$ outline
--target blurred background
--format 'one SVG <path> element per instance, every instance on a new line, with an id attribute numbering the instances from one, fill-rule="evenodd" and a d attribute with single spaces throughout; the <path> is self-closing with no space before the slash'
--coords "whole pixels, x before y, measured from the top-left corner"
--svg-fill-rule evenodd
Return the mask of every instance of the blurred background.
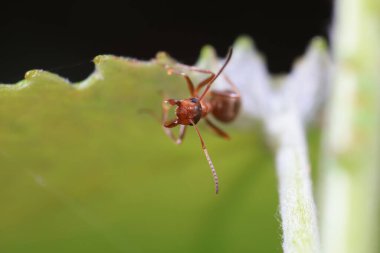
<path id="1" fill-rule="evenodd" d="M 141 64 L 110 57 L 98 58 L 98 72 L 86 79 L 94 70 L 93 58 L 98 55 L 109 54 L 147 60 L 153 59 L 158 51 L 165 51 L 181 62 L 192 65 L 198 60 L 200 49 L 207 44 L 212 45 L 220 56 L 224 56 L 239 35 L 249 35 L 265 58 L 270 72 L 276 74 L 289 72 L 295 60 L 303 55 L 313 36 L 322 36 L 329 42 L 333 10 L 333 0 L 285 1 L 198 1 L 113 1 L 67 0 L 63 1 L 3 1 L 0 5 L 0 84 L 13 84 L 23 79 L 26 72 L 32 69 L 41 69 L 56 73 L 72 82 L 87 80 L 74 87 L 58 76 L 43 72 L 33 72 L 28 75 L 29 86 L 24 82 L 17 86 L 0 85 L 0 252 L 12 253 L 35 252 L 129 252 L 133 253 L 160 252 L 222 252 L 282 252 L 282 231 L 279 212 L 278 187 L 273 154 L 260 126 L 240 116 L 237 123 L 221 127 L 233 137 L 230 143 L 218 138 L 201 121 L 199 126 L 219 175 L 221 190 L 219 195 L 215 195 L 209 169 L 194 131 L 188 131 L 185 142 L 179 147 L 170 142 L 155 119 L 140 113 L 143 108 L 160 115 L 162 97 L 159 90 L 182 97 L 188 94 L 180 77 L 167 75 L 157 64 Z M 377 252 L 378 228 L 374 220 L 378 196 L 378 173 L 379 71 L 379 6 L 377 0 L 341 1 L 335 41 L 333 84 L 334 90 L 326 122 L 319 124 L 325 114 L 306 130 L 315 194 L 322 194 L 316 199 L 321 227 L 322 244 L 333 253 Z M 323 135 L 328 140 L 321 146 Z M 298 78 L 300 84 L 308 83 Z"/>
<path id="2" fill-rule="evenodd" d="M 158 1 L 80 1 L 68 0 L 66 1 L 50 1 L 45 3 L 37 1 L 7 1 L 2 4 L 0 10 L 0 70 L 0 83 L 11 83 L 21 80 L 27 70 L 34 69 L 50 70 L 74 81 L 83 80 L 93 69 L 92 58 L 100 54 L 114 54 L 148 60 L 155 56 L 156 52 L 162 50 L 166 51 L 182 62 L 192 64 L 196 61 L 200 48 L 206 44 L 212 44 L 222 56 L 238 36 L 244 34 L 249 35 L 254 39 L 257 47 L 267 58 L 270 72 L 277 73 L 289 71 L 294 58 L 302 55 L 310 39 L 317 35 L 326 36 L 329 30 L 333 3 L 329 0 L 293 1 L 254 1 L 249 7 L 245 1 L 232 1 L 224 3 L 211 1 L 188 1 L 184 2 Z"/>
<path id="3" fill-rule="evenodd" d="M 239 129 L 235 126 L 223 127 L 233 138 L 229 144 L 217 137 L 201 125 L 201 129 L 218 171 L 221 182 L 221 193 L 215 197 L 209 169 L 194 131 L 188 132 L 184 145 L 178 147 L 169 141 L 156 121 L 148 116 L 136 113 L 143 108 L 152 108 L 159 114 L 161 97 L 157 91 L 162 90 L 184 94 L 184 87 L 176 85 L 183 79 L 168 76 L 158 67 L 137 68 L 118 61 L 111 61 L 102 66 L 104 77 L 89 89 L 74 92 L 66 87 L 59 78 L 48 76 L 37 77 L 36 82 L 48 83 L 8 95 L 7 90 L 0 94 L 0 144 L 0 203 L 4 204 L 0 212 L 0 252 L 219 252 L 281 252 L 281 226 L 279 221 L 277 185 L 273 155 L 261 131 L 249 128 Z M 332 12 L 332 3 L 328 0 L 273 2 L 255 1 L 249 6 L 243 1 L 220 2 L 116 1 L 67 1 L 36 2 L 3 2 L 0 9 L 0 83 L 14 83 L 23 79 L 26 71 L 33 69 L 42 69 L 57 73 L 73 82 L 85 79 L 94 69 L 93 58 L 100 54 L 111 54 L 149 60 L 159 51 L 167 51 L 176 59 L 190 65 L 195 63 L 203 46 L 210 43 L 222 57 L 239 35 L 250 35 L 266 58 L 271 74 L 288 72 L 296 58 L 301 56 L 312 38 L 319 35 L 326 37 L 329 32 Z M 318 158 L 319 132 L 312 129 L 309 136 L 311 160 L 314 167 Z"/>

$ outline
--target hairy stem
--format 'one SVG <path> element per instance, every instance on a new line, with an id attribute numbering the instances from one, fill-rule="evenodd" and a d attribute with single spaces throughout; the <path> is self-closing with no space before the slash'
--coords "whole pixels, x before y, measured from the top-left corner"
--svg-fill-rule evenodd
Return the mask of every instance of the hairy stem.
<path id="1" fill-rule="evenodd" d="M 316 210 L 312 193 L 312 187 L 310 175 L 310 166 L 304 130 L 299 115 L 293 110 L 289 109 L 277 114 L 266 121 L 267 131 L 274 142 L 276 155 L 276 164 L 279 183 L 280 206 L 283 234 L 283 249 L 285 253 L 304 253 L 319 252 L 319 239 L 316 218 Z"/>
<path id="2" fill-rule="evenodd" d="M 322 160 L 320 192 L 321 208 L 322 242 L 323 253 L 338 253 L 377 252 L 376 240 L 380 237 L 377 233 L 379 169 L 380 138 L 379 134 L 380 124 L 380 48 L 380 4 L 378 0 L 338 0 L 336 5 L 334 37 L 334 53 L 336 66 L 333 78 L 333 85 L 332 97 L 329 108 L 325 131 Z"/>

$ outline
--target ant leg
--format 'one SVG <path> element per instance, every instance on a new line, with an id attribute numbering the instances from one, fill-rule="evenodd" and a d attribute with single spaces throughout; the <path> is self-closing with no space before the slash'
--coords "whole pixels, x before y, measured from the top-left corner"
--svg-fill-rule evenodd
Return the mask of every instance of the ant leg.
<path id="1" fill-rule="evenodd" d="M 193 83 L 190 78 L 186 73 L 178 71 L 173 68 L 166 65 L 165 67 L 167 71 L 168 75 L 170 75 L 174 74 L 183 76 L 185 78 L 189 91 L 191 95 L 191 96 L 195 96 L 194 90 L 194 86 Z"/>
<path id="2" fill-rule="evenodd" d="M 200 133 L 198 128 L 192 120 L 190 120 L 190 121 L 194 127 L 200 139 L 202 147 L 203 150 L 212 172 L 215 188 L 216 195 L 219 191 L 219 182 L 217 174 L 211 159 L 208 153 L 206 146 Z"/>
<path id="3" fill-rule="evenodd" d="M 211 75 L 199 83 L 195 89 L 195 91 L 193 87 L 193 92 L 190 94 L 195 97 L 201 89 L 211 81 L 215 76 L 215 75 L 212 71 L 199 68 L 192 66 L 185 65 L 180 63 L 176 63 L 176 65 L 183 69 L 188 69 L 186 70 L 198 72 L 203 74 L 207 74 Z M 188 76 L 184 73 L 176 71 L 172 68 L 168 67 L 165 68 L 168 70 L 168 74 L 174 73 L 177 74 L 185 76 L 188 78 Z"/>
<path id="4" fill-rule="evenodd" d="M 207 78 L 200 82 L 197 86 L 195 92 L 196 95 L 198 95 L 198 92 L 206 85 L 207 85 L 214 79 L 215 75 L 214 73 L 210 72 L 211 76 L 210 74 L 210 77 Z"/>
<path id="5" fill-rule="evenodd" d="M 163 126 L 166 128 L 172 128 L 178 125 L 178 123 L 176 119 L 168 122 L 164 122 Z"/>
<path id="6" fill-rule="evenodd" d="M 178 138 L 177 138 L 175 143 L 178 145 L 182 143 L 183 140 L 186 132 L 187 126 L 183 125 L 180 126 L 179 134 Z"/>
<path id="7" fill-rule="evenodd" d="M 205 74 L 215 74 L 211 71 L 206 69 L 202 69 L 197 67 L 187 65 L 180 63 L 176 63 L 176 65 L 184 69 L 187 69 L 188 70 L 197 72 Z"/>
<path id="8" fill-rule="evenodd" d="M 197 93 L 215 77 L 215 74 L 211 71 L 203 69 L 197 68 L 198 67 L 189 66 L 179 63 L 176 64 L 181 67 L 189 70 L 198 72 L 206 74 L 210 74 L 210 77 L 199 83 L 195 90 L 196 94 Z M 240 93 L 237 87 L 227 75 L 223 75 L 223 76 L 228 84 L 232 87 L 232 89 L 236 94 L 240 95 Z M 231 52 L 229 52 L 227 56 L 227 58 L 229 58 Z M 228 59 L 227 59 L 228 61 L 230 60 Z"/>
<path id="9" fill-rule="evenodd" d="M 141 113 L 145 113 L 151 116 L 161 124 L 164 131 L 166 135 L 170 137 L 177 145 L 181 144 L 183 139 L 185 135 L 186 130 L 186 126 L 182 125 L 181 124 L 179 134 L 178 138 L 175 137 L 171 129 L 170 128 L 177 126 L 177 123 L 175 121 L 169 122 L 166 121 L 166 119 L 161 121 L 161 119 L 155 114 L 153 110 L 147 109 L 144 108 L 139 111 Z M 166 115 L 165 118 L 167 118 Z"/>
<path id="10" fill-rule="evenodd" d="M 207 118 L 205 118 L 205 120 L 208 125 L 216 134 L 225 139 L 230 139 L 230 136 L 228 134 L 218 127 Z"/>
<path id="11" fill-rule="evenodd" d="M 215 76 L 215 75 L 212 71 L 198 68 L 193 66 L 190 66 L 178 63 L 177 65 L 181 67 L 181 68 L 188 69 L 188 70 L 198 72 L 204 74 L 209 74 L 210 76 L 205 79 L 198 84 L 195 90 L 195 91 L 194 95 L 196 96 L 200 90 L 212 80 Z"/>
<path id="12" fill-rule="evenodd" d="M 172 128 L 178 125 L 179 124 L 175 121 L 171 121 L 173 122 L 164 123 L 163 128 L 165 133 L 169 136 L 172 141 L 178 145 L 181 144 L 184 138 L 186 131 L 186 127 L 188 127 L 184 125 L 180 125 L 180 128 L 178 137 L 176 138 L 173 133 L 171 128 Z"/>
<path id="13" fill-rule="evenodd" d="M 228 76 L 224 74 L 223 76 L 227 82 L 232 88 L 234 92 L 240 96 L 240 94 L 239 90 L 235 84 Z"/>
<path id="14" fill-rule="evenodd" d="M 180 105 L 180 101 L 178 100 L 172 99 L 168 99 L 163 101 L 164 103 L 168 103 L 173 106 L 176 105 Z"/>

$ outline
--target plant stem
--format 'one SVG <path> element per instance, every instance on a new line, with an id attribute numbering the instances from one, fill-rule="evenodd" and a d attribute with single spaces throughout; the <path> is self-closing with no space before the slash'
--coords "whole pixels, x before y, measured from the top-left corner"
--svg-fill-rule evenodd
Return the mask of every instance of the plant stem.
<path id="1" fill-rule="evenodd" d="M 337 0 L 336 5 L 335 22 L 333 42 L 335 62 L 335 70 L 333 78 L 333 84 L 332 97 L 327 117 L 323 147 L 320 190 L 321 208 L 322 248 L 325 253 L 351 253 L 363 252 L 367 253 L 376 252 L 377 248 L 376 242 L 379 237 L 377 233 L 378 219 L 379 166 L 380 142 L 380 102 L 380 4 L 378 0 Z"/>
<path id="2" fill-rule="evenodd" d="M 283 249 L 285 253 L 304 253 L 319 252 L 319 240 L 316 217 L 316 210 L 312 193 L 312 185 L 310 175 L 310 166 L 304 130 L 301 119 L 294 109 L 287 109 L 286 110 L 271 117 L 266 120 L 266 128 L 271 139 L 275 141 L 276 163 L 279 184 L 280 206 L 283 234 Z"/>

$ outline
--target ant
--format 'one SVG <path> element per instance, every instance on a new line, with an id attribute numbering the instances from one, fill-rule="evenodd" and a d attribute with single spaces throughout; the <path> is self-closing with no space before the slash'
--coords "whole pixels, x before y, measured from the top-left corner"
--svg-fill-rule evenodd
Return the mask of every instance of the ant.
<path id="1" fill-rule="evenodd" d="M 229 135 L 218 127 L 208 119 L 210 113 L 218 120 L 225 123 L 233 121 L 236 117 L 240 109 L 241 101 L 240 93 L 228 77 L 224 75 L 225 80 L 231 85 L 232 90 L 210 90 L 211 86 L 225 68 L 230 60 L 232 55 L 232 48 L 230 48 L 226 57 L 224 64 L 216 74 L 211 71 L 198 68 L 177 63 L 176 65 L 187 70 L 210 75 L 195 87 L 191 79 L 185 72 L 179 71 L 168 65 L 165 65 L 168 75 L 174 74 L 183 76 L 186 81 L 190 94 L 190 98 L 180 100 L 172 99 L 164 99 L 162 106 L 163 113 L 162 122 L 165 133 L 177 144 L 181 144 L 184 137 L 187 126 L 193 126 L 199 136 L 203 150 L 212 172 L 216 194 L 219 190 L 219 186 L 218 177 L 204 141 L 196 124 L 203 118 L 208 126 L 218 135 L 229 140 Z M 170 106 L 177 106 L 176 111 L 176 118 L 172 120 L 168 121 L 168 113 Z M 171 130 L 178 125 L 180 125 L 179 136 L 176 138 Z M 205 90 L 200 94 L 202 87 Z"/>

